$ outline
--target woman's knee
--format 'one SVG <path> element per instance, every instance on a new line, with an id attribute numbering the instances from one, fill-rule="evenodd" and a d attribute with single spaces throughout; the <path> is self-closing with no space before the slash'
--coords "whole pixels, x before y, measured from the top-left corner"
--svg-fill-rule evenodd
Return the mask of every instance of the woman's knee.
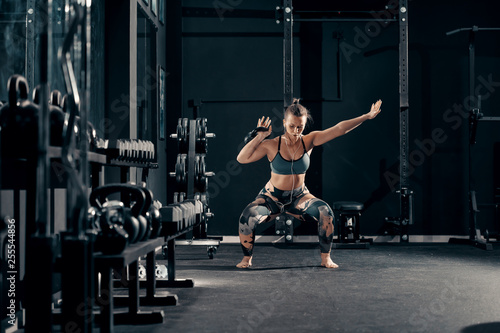
<path id="1" fill-rule="evenodd" d="M 319 222 L 324 222 L 322 221 L 327 220 L 333 223 L 334 217 L 333 212 L 331 208 L 326 202 L 322 200 L 317 198 L 313 198 L 306 204 L 305 215 L 307 215 Z"/>
<path id="2" fill-rule="evenodd" d="M 253 233 L 258 224 L 262 222 L 268 218 L 271 212 L 267 207 L 257 202 L 252 202 L 245 208 L 240 216 L 239 221 L 239 233 L 244 235 L 248 235 Z"/>

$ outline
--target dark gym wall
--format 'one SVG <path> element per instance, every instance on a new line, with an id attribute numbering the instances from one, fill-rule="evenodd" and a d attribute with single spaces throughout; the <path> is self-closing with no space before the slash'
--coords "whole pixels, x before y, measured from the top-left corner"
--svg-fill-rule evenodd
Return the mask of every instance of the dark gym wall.
<path id="1" fill-rule="evenodd" d="M 364 22 L 320 23 L 323 45 L 318 48 L 308 31 L 314 30 L 311 23 L 295 23 L 294 53 L 294 81 L 295 96 L 304 98 L 303 103 L 310 108 L 315 121 L 313 128 L 325 128 L 345 119 L 355 117 L 368 111 L 371 104 L 379 98 L 383 100 L 382 113 L 347 135 L 331 142 L 313 152 L 320 173 L 315 175 L 314 166 L 308 173 L 306 183 L 313 193 L 331 204 L 338 200 L 354 200 L 363 202 L 367 206 L 362 218 L 362 234 L 374 235 L 383 226 L 385 216 L 399 216 L 399 196 L 393 191 L 397 188 L 399 145 L 398 47 L 399 40 L 398 27 L 395 23 L 384 25 Z M 235 159 L 245 134 L 255 126 L 258 117 L 263 115 L 272 117 L 275 136 L 281 131 L 282 61 L 282 26 L 275 23 L 273 19 L 235 18 L 250 9 L 272 11 L 281 1 L 242 1 L 219 9 L 219 17 L 209 18 L 184 11 L 183 32 L 183 115 L 193 116 L 186 102 L 192 98 L 210 101 L 270 100 L 266 102 L 236 103 L 232 102 L 206 103 L 201 107 L 201 116 L 208 118 L 209 131 L 217 133 L 217 138 L 209 140 L 208 168 L 219 174 L 210 182 L 211 204 L 215 216 L 210 225 L 209 234 L 237 235 L 237 219 L 245 205 L 251 201 L 269 178 L 269 164 L 264 160 L 248 165 L 239 165 Z M 468 93 L 468 34 L 464 32 L 450 36 L 444 35 L 448 31 L 474 25 L 494 28 L 497 24 L 490 10 L 492 1 L 461 2 L 409 1 L 409 31 L 410 144 L 411 186 L 415 193 L 414 225 L 411 234 L 438 235 L 464 235 L 468 233 L 467 198 L 468 183 L 467 120 L 454 111 L 454 105 L 463 105 Z M 484 115 L 498 116 L 500 96 L 496 82 L 500 82 L 498 32 L 479 32 L 477 39 L 477 59 L 476 84 L 490 81 L 490 85 L 482 90 L 483 95 L 490 94 L 483 102 Z M 477 178 L 476 186 L 480 202 L 493 202 L 493 143 L 500 140 L 496 123 L 481 123 L 474 162 Z M 318 97 L 328 100 L 337 98 L 336 65 L 337 40 L 333 35 L 341 32 L 343 37 L 341 41 L 342 65 L 342 100 L 318 102 L 308 88 L 312 86 L 322 90 Z M 492 213 L 485 209 L 479 219 L 481 228 L 497 229 Z M 184 0 L 183 7 L 205 7 L 213 12 L 216 3 Z M 347 9 L 369 10 L 381 8 L 364 2 L 358 5 L 351 3 Z M 310 63 L 302 63 L 301 59 L 321 61 L 322 71 Z M 315 3 L 296 1 L 296 9 Z M 320 50 L 321 56 L 308 54 Z"/>
<path id="2" fill-rule="evenodd" d="M 147 187 L 152 190 L 155 198 L 161 201 L 164 205 L 171 201 L 167 201 L 167 168 L 166 141 L 160 138 L 158 79 L 160 66 L 166 71 L 166 79 L 168 84 L 169 76 L 166 55 L 167 50 L 166 35 L 168 21 L 167 8 L 164 8 L 164 22 L 159 22 L 159 7 L 154 15 L 151 6 L 147 2 L 133 0 L 104 2 L 100 5 L 105 12 L 105 52 L 106 56 L 105 69 L 106 82 L 105 107 L 98 129 L 107 139 L 137 138 L 151 141 L 155 144 L 158 164 L 158 169 L 149 169 L 149 175 L 147 179 Z M 106 183 L 120 182 L 120 169 L 115 167 L 105 167 Z M 140 183 L 142 179 L 143 168 L 131 168 L 129 176 L 130 180 Z M 137 119 L 144 119 L 146 130 L 139 128 Z M 151 99 L 146 101 L 147 107 L 138 102 L 146 95 Z M 165 123 L 176 117 L 175 113 L 168 114 Z M 149 108 L 148 114 L 144 117 L 143 110 Z M 145 44 L 147 38 L 152 39 Z M 130 134 L 137 131 L 135 135 Z M 137 71 L 137 76 L 133 71 Z"/>

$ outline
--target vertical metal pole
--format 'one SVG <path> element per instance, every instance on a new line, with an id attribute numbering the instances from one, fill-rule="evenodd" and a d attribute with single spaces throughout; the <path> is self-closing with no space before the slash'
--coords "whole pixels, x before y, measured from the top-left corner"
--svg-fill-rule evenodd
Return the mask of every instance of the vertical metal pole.
<path id="1" fill-rule="evenodd" d="M 175 253 L 175 239 L 169 239 L 167 242 L 167 265 L 168 281 L 173 284 L 175 283 Z"/>
<path id="2" fill-rule="evenodd" d="M 283 21 L 284 27 L 283 52 L 284 80 L 284 106 L 285 108 L 292 103 L 293 99 L 293 13 L 292 0 L 283 0 L 283 13 L 284 17 Z"/>
<path id="3" fill-rule="evenodd" d="M 32 90 L 34 87 L 35 63 L 35 45 L 36 31 L 35 16 L 36 18 L 35 8 L 36 0 L 28 0 L 27 3 L 26 28 L 26 42 L 25 65 L 25 75 L 29 86 Z"/>
<path id="4" fill-rule="evenodd" d="M 189 125 L 189 145 L 187 166 L 188 170 L 188 176 L 187 195 L 187 199 L 194 199 L 194 176 L 195 176 L 194 172 L 196 145 L 196 120 L 190 120 Z"/>
<path id="5" fill-rule="evenodd" d="M 48 219 L 48 199 L 47 192 L 49 181 L 49 161 L 47 153 L 49 144 L 49 89 L 48 85 L 50 78 L 49 64 L 52 59 L 51 54 L 51 38 L 52 0 L 44 0 L 39 3 L 39 10 L 36 14 L 36 19 L 40 21 L 40 83 L 41 87 L 40 106 L 38 120 L 38 155 L 36 167 L 36 177 L 34 181 L 36 192 L 35 200 L 27 200 L 28 209 L 36 210 L 37 214 L 33 220 L 27 218 L 27 224 L 36 222 L 36 228 L 30 232 L 29 227 L 26 233 L 26 271 L 24 279 L 25 287 L 25 296 L 24 305 L 26 313 L 25 332 L 52 332 L 52 298 L 54 243 L 49 234 Z M 27 15 L 32 19 L 31 26 L 35 25 L 35 13 Z M 31 183 L 27 186 L 31 188 Z"/>
<path id="6" fill-rule="evenodd" d="M 469 240 L 476 240 L 476 219 L 475 194 L 474 187 L 475 187 L 472 169 L 472 144 L 470 139 L 471 137 L 471 126 L 469 126 L 469 140 L 467 140 L 468 144 L 468 183 L 469 187 L 468 191 L 469 209 Z M 478 28 L 474 25 L 469 34 L 469 102 L 470 106 L 469 110 L 469 122 L 473 114 L 474 108 L 476 107 L 475 98 L 475 57 L 475 32 Z"/>
<path id="7" fill-rule="evenodd" d="M 409 242 L 408 227 L 412 221 L 411 212 L 412 191 L 409 188 L 409 155 L 408 157 L 409 145 L 408 141 L 409 133 L 409 106 L 408 83 L 408 11 L 407 0 L 399 0 L 399 36 L 400 40 L 399 45 L 399 83 L 400 105 L 400 188 L 399 192 L 400 196 L 400 217 L 401 229 L 400 242 Z"/>

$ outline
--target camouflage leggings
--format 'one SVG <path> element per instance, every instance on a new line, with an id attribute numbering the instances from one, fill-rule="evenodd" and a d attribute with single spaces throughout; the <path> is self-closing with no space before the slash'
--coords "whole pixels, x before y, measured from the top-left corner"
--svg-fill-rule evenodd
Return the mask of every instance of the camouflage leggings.
<path id="1" fill-rule="evenodd" d="M 239 232 L 242 249 L 245 256 L 251 256 L 253 250 L 255 238 L 255 230 L 258 224 L 269 221 L 281 213 L 286 211 L 289 214 L 304 221 L 318 223 L 318 234 L 321 253 L 330 253 L 333 236 L 334 215 L 328 204 L 322 200 L 316 198 L 310 193 L 305 185 L 290 191 L 283 191 L 275 188 L 269 181 L 258 195 L 255 200 L 246 206 L 241 215 L 239 221 Z"/>

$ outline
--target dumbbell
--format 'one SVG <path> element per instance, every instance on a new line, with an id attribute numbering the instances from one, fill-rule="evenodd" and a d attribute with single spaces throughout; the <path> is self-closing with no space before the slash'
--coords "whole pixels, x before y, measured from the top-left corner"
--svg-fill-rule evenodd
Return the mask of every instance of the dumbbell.
<path id="1" fill-rule="evenodd" d="M 165 225 L 163 225 L 163 230 L 162 235 L 166 236 L 174 234 L 178 232 L 183 229 L 185 216 L 185 210 L 180 204 L 178 200 L 179 196 L 179 192 L 174 192 L 174 196 L 173 203 L 161 208 L 160 211 L 162 217 L 162 221 L 168 223 Z"/>
<path id="2" fill-rule="evenodd" d="M 182 193 L 179 193 L 179 197 L 178 201 L 174 196 L 174 204 L 181 208 L 183 218 L 179 226 L 179 229 L 183 229 L 187 228 L 193 224 L 194 210 L 194 208 L 192 204 L 184 201 L 184 193 L 180 192 Z"/>
<path id="3" fill-rule="evenodd" d="M 203 203 L 198 199 L 190 199 L 183 201 L 186 203 L 190 203 L 192 207 L 192 217 L 190 221 L 190 225 L 193 225 L 199 222 L 201 222 L 203 213 L 204 211 Z"/>
<path id="4" fill-rule="evenodd" d="M 161 235 L 164 236 L 168 236 L 172 235 L 176 233 L 180 230 L 180 224 L 183 218 L 182 213 L 182 209 L 176 204 L 171 204 L 160 208 L 160 212 L 162 220 L 162 224 Z"/>

